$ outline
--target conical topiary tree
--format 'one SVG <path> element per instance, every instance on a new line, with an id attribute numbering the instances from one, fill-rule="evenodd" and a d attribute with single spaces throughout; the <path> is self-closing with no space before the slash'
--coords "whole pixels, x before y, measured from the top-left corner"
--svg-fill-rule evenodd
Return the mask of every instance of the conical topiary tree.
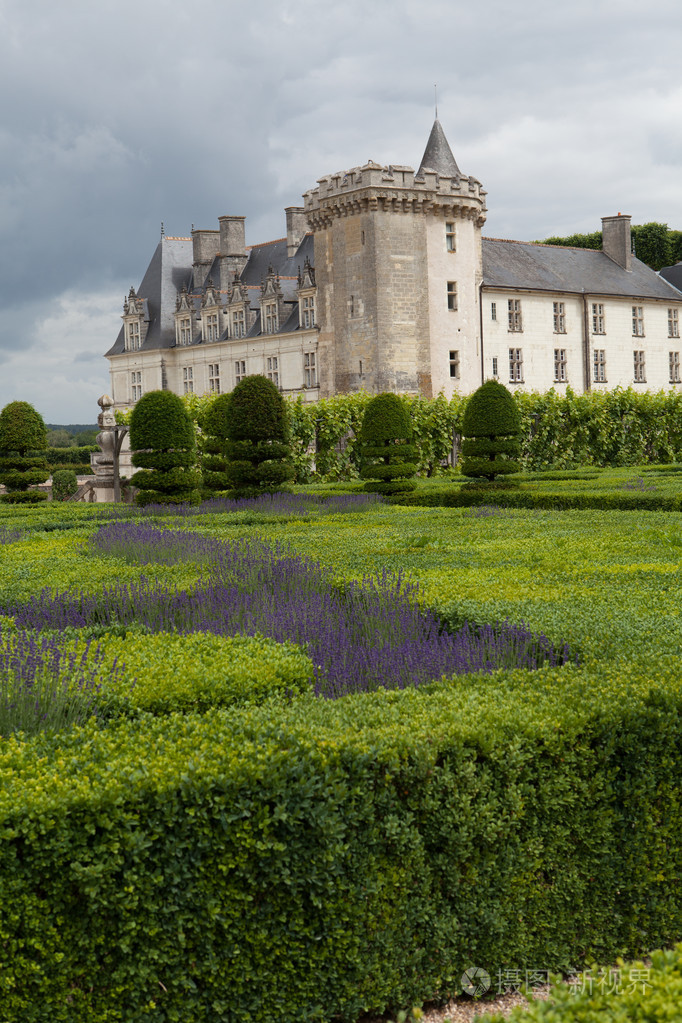
<path id="1" fill-rule="evenodd" d="M 520 468 L 518 460 L 520 453 L 520 413 L 512 395 L 503 385 L 494 380 L 487 380 L 468 400 L 465 408 L 462 425 L 463 445 L 462 471 L 466 476 L 494 481 L 495 477 L 518 472 Z"/>
<path id="2" fill-rule="evenodd" d="M 360 432 L 360 461 L 362 478 L 369 481 L 363 486 L 365 491 L 387 495 L 412 491 L 416 486 L 414 479 L 417 469 L 417 448 L 412 442 L 412 428 L 408 410 L 398 396 L 392 393 L 382 393 L 370 400 L 365 411 Z"/>
<path id="3" fill-rule="evenodd" d="M 138 469 L 130 483 L 137 488 L 136 503 L 142 506 L 153 503 L 170 504 L 188 503 L 197 504 L 201 499 L 200 486 L 201 478 L 196 466 L 196 444 L 193 424 L 180 397 L 168 391 L 151 391 L 143 395 L 134 407 L 130 422 L 130 444 L 133 451 L 132 462 Z"/>
<path id="4" fill-rule="evenodd" d="M 230 482 L 232 497 L 245 497 L 281 490 L 286 482 L 294 477 L 294 469 L 290 461 L 289 426 L 284 400 L 275 385 L 261 374 L 246 377 L 236 385 L 224 407 L 224 427 L 227 440 L 225 472 Z"/>
<path id="5" fill-rule="evenodd" d="M 32 491 L 28 488 L 46 481 L 50 475 L 44 453 L 47 443 L 47 429 L 41 415 L 28 402 L 16 401 L 7 405 L 0 414 L 0 483 L 4 484 L 8 492 L 4 497 L 5 501 L 12 503 L 41 501 L 47 498 L 47 492 Z"/>
<path id="6" fill-rule="evenodd" d="M 231 481 L 226 471 L 228 460 L 227 453 L 229 442 L 227 438 L 227 412 L 232 394 L 217 395 L 202 417 L 200 423 L 204 436 L 202 464 L 203 497 L 209 498 L 225 492 L 232 486 Z"/>

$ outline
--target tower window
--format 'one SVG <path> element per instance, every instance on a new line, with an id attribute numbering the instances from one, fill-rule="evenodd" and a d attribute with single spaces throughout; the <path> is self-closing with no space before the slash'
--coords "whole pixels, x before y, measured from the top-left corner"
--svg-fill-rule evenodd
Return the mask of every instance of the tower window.
<path id="1" fill-rule="evenodd" d="M 448 310 L 456 311 L 458 307 L 457 296 L 457 282 L 448 281 L 447 284 L 447 304 Z"/>
<path id="2" fill-rule="evenodd" d="M 498 378 L 498 358 L 493 356 L 492 361 L 492 375 L 494 379 Z"/>
<path id="3" fill-rule="evenodd" d="M 496 321 L 497 319 L 496 302 L 491 302 L 491 320 Z"/>
<path id="4" fill-rule="evenodd" d="M 451 350 L 449 353 L 449 357 L 450 377 L 452 378 L 459 379 L 460 373 L 460 369 L 459 350 Z"/>
<path id="5" fill-rule="evenodd" d="M 455 226 L 454 222 L 449 222 L 445 224 L 446 230 L 446 249 L 448 252 L 452 252 L 456 251 L 456 245 Z"/>

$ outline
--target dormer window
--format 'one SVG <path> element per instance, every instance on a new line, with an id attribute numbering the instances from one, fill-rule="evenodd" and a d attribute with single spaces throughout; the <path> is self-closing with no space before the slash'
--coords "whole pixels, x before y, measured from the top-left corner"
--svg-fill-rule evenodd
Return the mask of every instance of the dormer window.
<path id="1" fill-rule="evenodd" d="M 219 330 L 218 313 L 212 313 L 205 316 L 205 325 L 204 336 L 206 341 L 210 342 L 219 340 Z"/>
<path id="2" fill-rule="evenodd" d="M 191 344 L 191 319 L 188 317 L 179 318 L 178 325 L 178 341 L 181 346 L 185 346 Z"/>
<path id="3" fill-rule="evenodd" d="M 300 326 L 303 328 L 310 328 L 315 326 L 315 296 L 311 296 L 301 297 L 300 318 Z"/>
<path id="4" fill-rule="evenodd" d="M 127 350 L 135 351 L 140 349 L 141 345 L 140 325 L 139 320 L 131 321 L 126 324 L 126 346 Z"/>
<path id="5" fill-rule="evenodd" d="M 278 329 L 277 304 L 276 302 L 268 302 L 264 304 L 264 332 L 269 334 L 276 333 Z"/>
<path id="6" fill-rule="evenodd" d="M 244 308 L 233 310 L 232 317 L 232 336 L 237 339 L 244 337 L 246 332 L 245 327 L 245 317 Z"/>

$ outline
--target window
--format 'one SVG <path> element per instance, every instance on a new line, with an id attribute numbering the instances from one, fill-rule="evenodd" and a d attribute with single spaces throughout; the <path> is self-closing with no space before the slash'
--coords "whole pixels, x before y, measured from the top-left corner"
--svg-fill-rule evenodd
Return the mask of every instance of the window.
<path id="1" fill-rule="evenodd" d="M 492 361 L 492 374 L 493 378 L 498 378 L 498 358 L 493 356 Z"/>
<path id="2" fill-rule="evenodd" d="M 243 309 L 233 311 L 232 316 L 232 334 L 233 338 L 241 338 L 245 336 L 245 314 Z"/>
<path id="3" fill-rule="evenodd" d="M 449 222 L 445 224 L 446 230 L 446 249 L 448 252 L 452 252 L 456 251 L 455 226 L 454 222 Z"/>
<path id="4" fill-rule="evenodd" d="M 680 336 L 679 331 L 679 323 L 678 308 L 668 308 L 668 336 L 676 338 Z"/>
<path id="5" fill-rule="evenodd" d="M 457 286 L 456 282 L 447 282 L 447 305 L 449 310 L 456 311 L 458 307 L 457 302 Z"/>
<path id="6" fill-rule="evenodd" d="M 235 384 L 239 383 L 245 378 L 246 374 L 246 368 L 244 360 L 239 360 L 235 362 Z"/>
<path id="7" fill-rule="evenodd" d="M 522 325 L 522 317 L 520 300 L 516 299 L 508 301 L 508 330 L 514 332 L 521 332 L 523 328 Z"/>
<path id="8" fill-rule="evenodd" d="M 605 350 L 594 349 L 593 357 L 593 376 L 594 382 L 606 382 L 605 357 Z"/>
<path id="9" fill-rule="evenodd" d="M 592 303 L 592 330 L 593 334 L 605 334 L 605 328 L 604 305 L 599 303 Z"/>
<path id="10" fill-rule="evenodd" d="M 131 375 L 131 387 L 132 401 L 135 402 L 139 400 L 142 396 L 141 377 L 141 371 L 134 371 Z"/>
<path id="11" fill-rule="evenodd" d="M 565 304 L 562 302 L 553 302 L 553 320 L 554 326 L 553 328 L 555 333 L 566 333 L 565 318 Z"/>
<path id="12" fill-rule="evenodd" d="M 492 302 L 491 305 L 491 320 L 495 321 L 497 320 L 496 309 L 496 302 Z"/>
<path id="13" fill-rule="evenodd" d="M 509 378 L 510 382 L 523 382 L 523 360 L 522 349 L 518 348 L 509 348 Z"/>
<path id="14" fill-rule="evenodd" d="M 193 393 L 193 367 L 185 367 L 183 370 L 183 390 L 185 394 Z"/>
<path id="15" fill-rule="evenodd" d="M 209 364 L 208 370 L 209 374 L 209 392 L 211 393 L 220 394 L 219 364 Z"/>
<path id="16" fill-rule="evenodd" d="M 637 336 L 639 337 L 644 336 L 643 306 L 632 306 L 632 330 L 633 336 Z"/>
<path id="17" fill-rule="evenodd" d="M 278 357 L 267 357 L 267 378 L 277 387 L 279 387 Z"/>
<path id="18" fill-rule="evenodd" d="M 139 350 L 141 346 L 140 333 L 140 325 L 138 321 L 128 323 L 127 328 L 127 346 L 129 350 Z"/>
<path id="19" fill-rule="evenodd" d="M 301 326 L 304 328 L 315 327 L 315 299 L 312 295 L 308 297 L 304 297 L 301 302 Z"/>
<path id="20" fill-rule="evenodd" d="M 554 349 L 554 378 L 555 382 L 565 382 L 567 378 L 567 366 L 566 349 Z"/>
<path id="21" fill-rule="evenodd" d="M 190 318 L 182 318 L 179 322 L 179 343 L 184 346 L 190 344 L 191 340 L 191 323 Z"/>
<path id="22" fill-rule="evenodd" d="M 453 351 L 452 349 L 449 354 L 450 377 L 458 379 L 460 374 L 459 350 Z"/>
<path id="23" fill-rule="evenodd" d="M 308 388 L 317 387 L 316 361 L 316 352 L 310 352 L 308 353 L 304 353 L 304 386 Z"/>
<path id="24" fill-rule="evenodd" d="M 273 302 L 265 303 L 264 314 L 265 333 L 271 334 L 276 333 L 278 329 L 277 308 L 277 303 Z"/>
<path id="25" fill-rule="evenodd" d="M 670 383 L 680 383 L 680 354 L 678 350 L 674 352 L 669 352 L 669 379 Z"/>
<path id="26" fill-rule="evenodd" d="M 644 351 L 633 351 L 634 363 L 634 382 L 646 382 L 645 365 L 645 355 Z"/>
<path id="27" fill-rule="evenodd" d="M 206 317 L 206 341 L 217 341 L 219 337 L 218 314 L 208 314 Z"/>

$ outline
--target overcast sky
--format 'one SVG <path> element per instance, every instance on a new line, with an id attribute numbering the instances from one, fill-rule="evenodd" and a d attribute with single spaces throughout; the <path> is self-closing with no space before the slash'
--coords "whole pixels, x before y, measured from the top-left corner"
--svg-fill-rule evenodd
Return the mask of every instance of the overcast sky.
<path id="1" fill-rule="evenodd" d="M 461 170 L 480 179 L 488 192 L 487 236 L 528 240 L 600 228 L 601 216 L 629 212 L 635 224 L 657 220 L 682 230 L 682 7 L 679 0 L 570 0 L 336 0 L 191 0 L 0 0 L 0 79 L 4 98 L 0 120 L 0 409 L 10 400 L 30 400 L 50 423 L 95 422 L 98 396 L 110 389 L 105 353 L 118 334 L 124 292 L 138 285 L 159 238 L 162 220 L 169 235 L 188 235 L 193 225 L 213 229 L 223 213 L 247 216 L 247 244 L 284 235 L 283 207 L 301 204 L 301 195 L 326 173 L 373 161 L 418 166 L 433 120 L 433 85 L 437 81 L 439 116 Z"/>

